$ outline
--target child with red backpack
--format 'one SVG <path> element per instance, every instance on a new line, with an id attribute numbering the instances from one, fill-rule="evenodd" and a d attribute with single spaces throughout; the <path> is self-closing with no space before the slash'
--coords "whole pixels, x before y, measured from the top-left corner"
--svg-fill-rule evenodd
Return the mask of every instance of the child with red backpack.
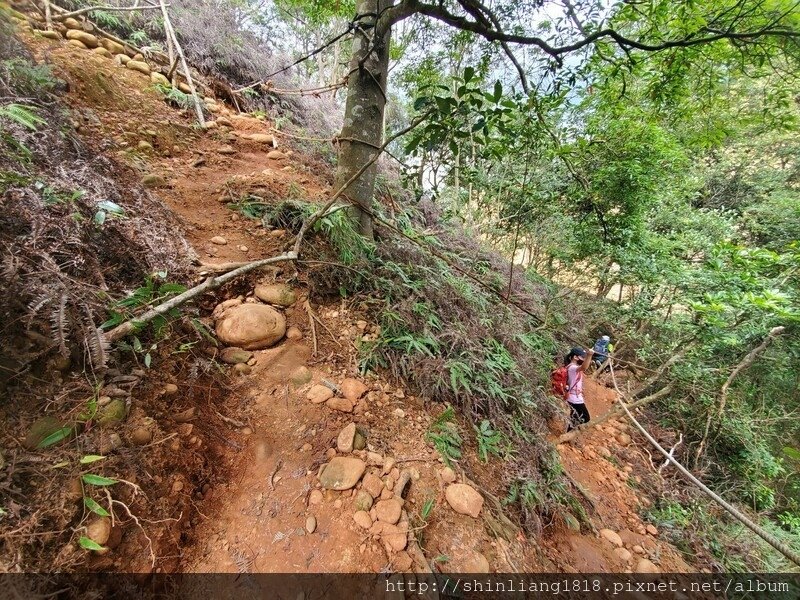
<path id="1" fill-rule="evenodd" d="M 568 428 L 568 432 L 581 425 L 590 421 L 590 416 L 582 394 L 584 372 L 591 363 L 593 350 L 587 351 L 579 347 L 574 347 L 567 355 L 564 360 L 564 365 L 552 372 L 551 379 L 552 391 L 554 395 L 567 401 L 570 407 L 570 422 Z"/>

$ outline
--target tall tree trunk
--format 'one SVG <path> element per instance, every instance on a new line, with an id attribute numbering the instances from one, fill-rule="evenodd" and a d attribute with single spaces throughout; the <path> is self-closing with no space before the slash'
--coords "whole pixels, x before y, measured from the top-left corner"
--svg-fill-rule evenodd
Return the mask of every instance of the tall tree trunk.
<path id="1" fill-rule="evenodd" d="M 357 0 L 357 15 L 365 15 L 358 22 L 359 26 L 354 37 L 343 128 L 340 137 L 339 157 L 335 183 L 337 189 L 343 185 L 375 156 L 383 140 L 386 97 L 385 92 L 387 83 L 391 29 L 387 27 L 383 30 L 375 27 L 377 15 L 390 4 L 390 0 Z M 376 162 L 345 190 L 344 195 L 352 204 L 351 215 L 358 221 L 362 235 L 371 239 L 373 235 L 372 219 L 364 209 L 369 210 L 372 205 L 377 169 Z"/>

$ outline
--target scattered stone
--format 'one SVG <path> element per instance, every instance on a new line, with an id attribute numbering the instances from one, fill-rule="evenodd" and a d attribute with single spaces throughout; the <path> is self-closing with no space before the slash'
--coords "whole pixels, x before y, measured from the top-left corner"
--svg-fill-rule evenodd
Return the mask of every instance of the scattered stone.
<path id="1" fill-rule="evenodd" d="M 258 143 L 267 144 L 272 145 L 274 141 L 274 137 L 269 134 L 255 133 L 247 136 L 247 139 L 251 140 Z"/>
<path id="2" fill-rule="evenodd" d="M 151 143 L 145 140 L 140 140 L 137 144 L 137 149 L 144 152 L 148 152 L 153 150 L 153 147 Z M 145 179 L 149 177 L 154 177 L 151 175 L 145 175 L 143 178 L 143 184 Z"/>
<path id="3" fill-rule="evenodd" d="M 120 398 L 116 398 L 105 406 L 99 409 L 97 415 L 97 422 L 100 427 L 112 427 L 124 421 L 127 416 L 127 408 L 125 400 Z"/>
<path id="4" fill-rule="evenodd" d="M 94 48 L 98 47 L 98 41 L 97 37 L 87 32 L 76 29 L 69 29 L 66 33 L 66 39 L 73 41 L 78 41 L 83 44 L 87 48 Z"/>
<path id="5" fill-rule="evenodd" d="M 227 245 L 227 239 L 222 236 L 215 236 L 210 239 L 210 242 L 216 245 Z"/>
<path id="6" fill-rule="evenodd" d="M 69 479 L 65 487 L 64 492 L 65 498 L 70 501 L 74 501 L 81 500 L 84 495 L 82 480 L 78 477 L 74 477 Z"/>
<path id="7" fill-rule="evenodd" d="M 125 66 L 131 59 L 130 57 L 125 54 L 120 53 L 116 55 L 114 60 L 117 64 L 121 66 Z"/>
<path id="8" fill-rule="evenodd" d="M 136 71 L 148 76 L 150 76 L 151 72 L 149 65 L 145 62 L 133 59 L 127 62 L 125 66 L 128 69 Z"/>
<path id="9" fill-rule="evenodd" d="M 632 548 L 633 552 L 637 554 L 645 554 L 645 552 L 644 548 L 640 545 L 634 545 Z"/>
<path id="10" fill-rule="evenodd" d="M 645 528 L 647 532 L 648 533 L 653 536 L 657 536 L 658 534 L 658 530 L 655 526 L 651 524 L 647 524 Z"/>
<path id="11" fill-rule="evenodd" d="M 355 450 L 364 450 L 366 447 L 366 438 L 365 431 L 361 428 L 357 428 L 354 438 L 353 442 L 353 446 Z"/>
<path id="12" fill-rule="evenodd" d="M 320 505 L 323 501 L 324 497 L 322 491 L 315 489 L 310 492 L 309 498 L 309 504 L 314 505 Z"/>
<path id="13" fill-rule="evenodd" d="M 362 489 L 367 491 L 373 498 L 379 497 L 384 487 L 383 481 L 378 477 L 371 473 L 364 476 L 362 483 Z"/>
<path id="14" fill-rule="evenodd" d="M 305 527 L 306 533 L 312 534 L 315 532 L 317 525 L 317 521 L 315 516 L 311 515 L 306 519 Z"/>
<path id="15" fill-rule="evenodd" d="M 166 185 L 166 180 L 162 176 L 155 174 L 147 174 L 143 176 L 141 181 L 143 186 L 149 188 L 155 188 L 162 187 Z M 140 144 L 145 143 L 152 149 L 148 142 L 140 142 Z"/>
<path id="16" fill-rule="evenodd" d="M 382 523 L 381 534 L 381 539 L 384 541 L 388 548 L 395 552 L 403 551 L 407 545 L 407 526 L 400 526 L 387 523 Z"/>
<path id="17" fill-rule="evenodd" d="M 180 479 L 176 479 L 173 484 L 171 490 L 172 488 L 172 493 L 175 494 L 180 493 L 184 488 L 184 484 L 182 480 Z"/>
<path id="18" fill-rule="evenodd" d="M 636 573 L 644 573 L 653 574 L 660 573 L 659 569 L 656 565 L 646 558 L 643 558 L 638 561 L 635 570 Z"/>
<path id="19" fill-rule="evenodd" d="M 442 480 L 445 484 L 452 483 L 456 481 L 456 475 L 453 469 L 449 467 L 444 467 L 439 473 Z"/>
<path id="20" fill-rule="evenodd" d="M 367 454 L 367 461 L 368 465 L 382 466 L 384 462 L 382 455 L 376 452 L 369 451 Z"/>
<path id="21" fill-rule="evenodd" d="M 402 509 L 402 503 L 394 497 L 393 499 L 381 500 L 375 505 L 376 515 L 378 520 L 386 523 L 395 524 L 400 520 Z"/>
<path id="22" fill-rule="evenodd" d="M 82 23 L 78 20 L 74 18 L 68 16 L 63 22 L 64 26 L 68 29 L 82 30 L 83 28 Z"/>
<path id="23" fill-rule="evenodd" d="M 131 433 L 130 440 L 131 438 L 131 443 L 137 446 L 143 446 L 151 442 L 153 436 L 151 431 L 144 427 L 138 427 Z"/>
<path id="24" fill-rule="evenodd" d="M 99 41 L 100 46 L 101 46 L 113 54 L 118 55 L 125 55 L 125 49 L 123 45 L 116 42 L 107 38 L 101 38 Z"/>
<path id="25" fill-rule="evenodd" d="M 177 86 L 179 90 L 185 94 L 191 94 L 192 92 L 191 87 L 187 84 L 189 83 L 184 82 L 180 82 L 179 81 Z M 217 112 L 213 110 L 212 110 L 209 108 L 210 112 Z"/>
<path id="26" fill-rule="evenodd" d="M 233 369 L 234 373 L 238 375 L 248 375 L 252 373 L 252 369 L 249 365 L 242 363 L 233 365 Z"/>
<path id="27" fill-rule="evenodd" d="M 305 366 L 300 366 L 291 374 L 290 379 L 291 384 L 295 387 L 300 387 L 308 383 L 312 380 L 312 371 Z"/>
<path id="28" fill-rule="evenodd" d="M 79 40 L 75 39 L 71 39 L 67 43 L 81 49 L 87 50 L 88 48 L 84 43 Z"/>
<path id="29" fill-rule="evenodd" d="M 273 284 L 257 284 L 254 291 L 255 296 L 267 303 L 279 306 L 286 307 L 295 304 L 297 299 L 295 291 L 288 285 L 279 283 Z"/>
<path id="30" fill-rule="evenodd" d="M 216 325 L 216 333 L 219 339 L 227 345 L 239 347 L 246 350 L 253 350 L 271 347 L 283 338 L 286 330 L 286 324 L 284 316 L 274 309 L 268 306 L 259 304 L 243 304 L 227 309 Z"/>
<path id="31" fill-rule="evenodd" d="M 102 56 L 109 59 L 113 58 L 113 54 L 106 49 L 101 47 L 97 47 L 92 50 L 92 53 Z"/>
<path id="32" fill-rule="evenodd" d="M 224 363 L 233 365 L 247 363 L 253 356 L 252 352 L 235 347 L 226 347 L 220 353 L 220 360 Z"/>
<path id="33" fill-rule="evenodd" d="M 360 489 L 355 496 L 354 505 L 358 511 L 368 511 L 372 508 L 374 501 L 373 497 L 366 489 Z"/>
<path id="34" fill-rule="evenodd" d="M 619 445 L 624 446 L 628 446 L 631 442 L 631 436 L 626 433 L 619 433 L 616 437 L 616 439 Z"/>
<path id="35" fill-rule="evenodd" d="M 111 533 L 111 520 L 107 517 L 96 517 L 91 520 L 87 526 L 86 532 L 86 536 L 93 541 L 102 546 L 108 541 Z"/>
<path id="36" fill-rule="evenodd" d="M 358 320 L 356 323 L 357 328 L 361 331 L 365 331 L 368 325 L 367 321 L 362 320 Z"/>
<path id="37" fill-rule="evenodd" d="M 42 31 L 39 31 L 39 35 L 40 35 L 45 38 L 55 40 L 59 40 L 61 39 L 61 35 L 57 32 L 55 31 L 51 31 L 46 30 Z"/>
<path id="38" fill-rule="evenodd" d="M 331 409 L 341 411 L 341 412 L 352 413 L 354 407 L 352 402 L 344 398 L 331 398 L 326 401 L 326 405 Z"/>
<path id="39" fill-rule="evenodd" d="M 330 388 L 320 384 L 316 384 L 308 391 L 306 398 L 314 404 L 319 404 L 333 398 L 334 394 Z"/>
<path id="40" fill-rule="evenodd" d="M 410 571 L 413 565 L 413 560 L 409 554 L 405 551 L 401 551 L 395 555 L 393 560 L 394 568 L 396 572 L 406 572 Z M 473 570 L 468 572 L 474 572 Z"/>
<path id="41" fill-rule="evenodd" d="M 337 439 L 337 451 L 343 453 L 349 453 L 353 451 L 354 445 L 354 438 L 356 434 L 356 424 L 352 421 L 341 431 Z"/>
<path id="42" fill-rule="evenodd" d="M 366 464 L 361 459 L 350 457 L 344 457 L 336 456 L 323 468 L 319 478 L 323 488 L 337 490 L 341 491 L 353 488 L 361 478 L 366 468 Z"/>
<path id="43" fill-rule="evenodd" d="M 608 448 L 604 446 L 598 446 L 597 449 L 597 454 L 602 457 L 606 458 L 610 458 L 612 455 L 611 451 Z"/>
<path id="44" fill-rule="evenodd" d="M 608 529 L 601 529 L 599 533 L 601 537 L 602 537 L 617 547 L 623 547 L 623 542 L 621 538 L 615 531 Z"/>
<path id="45" fill-rule="evenodd" d="M 451 484 L 446 488 L 445 495 L 447 502 L 455 512 L 477 518 L 479 515 L 484 501 L 480 493 L 470 486 L 465 484 Z"/>
<path id="46" fill-rule="evenodd" d="M 241 433 L 244 435 L 248 436 L 252 434 L 253 433 L 253 429 L 249 427 L 245 427 L 241 429 Z"/>
<path id="47" fill-rule="evenodd" d="M 373 523 L 372 519 L 368 513 L 364 510 L 360 510 L 353 515 L 353 519 L 357 525 L 363 529 L 370 529 Z"/>
<path id="48" fill-rule="evenodd" d="M 249 249 L 247 246 L 243 245 L 239 245 L 238 248 L 240 252 L 246 253 L 250 250 Z"/>
<path id="49" fill-rule="evenodd" d="M 62 427 L 61 421 L 53 416 L 44 416 L 34 422 L 30 427 L 23 443 L 24 447 L 29 450 L 33 450 L 37 448 L 39 444 Z"/>
<path id="50" fill-rule="evenodd" d="M 172 395 L 178 392 L 178 387 L 176 384 L 172 383 L 168 383 L 164 385 L 163 391 L 165 395 Z"/>
<path id="51" fill-rule="evenodd" d="M 220 154 L 227 155 L 231 155 L 236 153 L 236 151 L 232 146 L 228 145 L 221 145 L 217 151 Z"/>
<path id="52" fill-rule="evenodd" d="M 353 378 L 348 378 L 343 380 L 340 386 L 341 391 L 343 396 L 350 401 L 355 402 L 361 398 L 367 391 L 368 387 L 358 380 Z"/>
<path id="53" fill-rule="evenodd" d="M 273 160 L 282 160 L 286 158 L 286 155 L 282 152 L 278 150 L 272 150 L 274 151 L 270 151 L 267 155 L 267 158 Z"/>
<path id="54" fill-rule="evenodd" d="M 395 457 L 387 457 L 384 461 L 383 468 L 382 472 L 384 475 L 392 471 L 395 466 L 396 462 Z"/>
<path id="55" fill-rule="evenodd" d="M 302 339 L 303 335 L 301 330 L 298 327 L 292 326 L 288 328 L 286 335 L 287 339 L 295 341 Z"/>
<path id="56" fill-rule="evenodd" d="M 623 547 L 618 547 L 614 549 L 614 554 L 624 562 L 626 562 L 630 560 L 632 556 L 631 552 Z"/>
<path id="57" fill-rule="evenodd" d="M 151 82 L 154 84 L 163 86 L 169 88 L 171 87 L 171 83 L 168 78 L 161 73 L 160 72 L 152 71 L 150 75 Z"/>
<path id="58" fill-rule="evenodd" d="M 401 419 L 405 417 L 405 412 L 404 410 L 400 408 L 396 408 L 393 412 L 392 414 L 396 417 Z"/>
<path id="59" fill-rule="evenodd" d="M 193 419 L 195 415 L 196 407 L 191 407 L 183 411 L 177 413 L 172 416 L 173 421 L 177 423 L 187 423 Z"/>
<path id="60" fill-rule="evenodd" d="M 490 565 L 488 560 L 482 553 L 473 550 L 468 552 L 467 556 L 461 561 L 459 572 L 468 573 L 490 573 Z"/>

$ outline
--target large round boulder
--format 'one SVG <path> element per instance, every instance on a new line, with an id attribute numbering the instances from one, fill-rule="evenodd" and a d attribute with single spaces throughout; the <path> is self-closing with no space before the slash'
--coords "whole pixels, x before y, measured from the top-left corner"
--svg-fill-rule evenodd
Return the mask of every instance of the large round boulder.
<path id="1" fill-rule="evenodd" d="M 283 315 L 269 306 L 251 303 L 247 303 L 232 307 L 226 310 L 216 324 L 216 334 L 223 343 L 246 350 L 256 350 L 270 347 L 274 345 L 284 337 L 286 330 L 286 322 Z"/>
<path id="2" fill-rule="evenodd" d="M 279 306 L 287 307 L 296 303 L 296 293 L 290 286 L 280 283 L 273 284 L 259 284 L 255 287 L 254 294 L 261 300 L 267 303 Z"/>

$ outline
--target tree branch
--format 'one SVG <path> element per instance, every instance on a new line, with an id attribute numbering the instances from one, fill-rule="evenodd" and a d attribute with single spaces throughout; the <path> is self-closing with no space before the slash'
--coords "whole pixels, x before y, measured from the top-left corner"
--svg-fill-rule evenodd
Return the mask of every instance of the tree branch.
<path id="1" fill-rule="evenodd" d="M 744 370 L 753 364 L 760 354 L 764 352 L 773 339 L 785 331 L 785 327 L 778 326 L 771 329 L 765 338 L 757 347 L 753 349 L 738 363 L 722 386 L 720 392 L 720 404 L 716 414 L 716 419 L 719 420 L 722 416 L 727 402 L 728 390 L 734 379 Z M 696 452 L 695 460 L 696 464 L 700 459 L 707 443 L 712 421 L 715 415 L 709 410 L 703 437 Z"/>
<path id="2" fill-rule="evenodd" d="M 415 0 L 406 0 L 400 5 L 414 8 L 414 12 L 433 18 L 458 29 L 472 32 L 483 37 L 489 41 L 507 42 L 538 47 L 544 52 L 557 60 L 563 55 L 586 47 L 603 38 L 610 38 L 623 49 L 636 49 L 649 52 L 655 52 L 672 48 L 685 48 L 723 40 L 753 41 L 763 37 L 783 37 L 800 38 L 800 32 L 772 25 L 757 30 L 744 32 L 734 32 L 729 30 L 712 32 L 707 28 L 702 28 L 677 40 L 668 40 L 657 43 L 650 43 L 626 37 L 614 29 L 606 28 L 594 32 L 571 44 L 555 47 L 540 37 L 506 33 L 500 30 L 449 12 L 442 4 L 436 5 L 422 3 Z M 694 37 L 701 34 L 708 34 L 701 37 Z"/>
<path id="3" fill-rule="evenodd" d="M 159 6 L 144 5 L 142 6 L 121 7 L 107 6 L 94 6 L 82 8 L 74 11 L 52 16 L 52 19 L 56 21 L 63 21 L 68 18 L 72 18 L 94 11 L 104 11 L 127 12 L 143 10 L 161 9 Z M 48 2 L 46 6 L 50 3 Z"/>

